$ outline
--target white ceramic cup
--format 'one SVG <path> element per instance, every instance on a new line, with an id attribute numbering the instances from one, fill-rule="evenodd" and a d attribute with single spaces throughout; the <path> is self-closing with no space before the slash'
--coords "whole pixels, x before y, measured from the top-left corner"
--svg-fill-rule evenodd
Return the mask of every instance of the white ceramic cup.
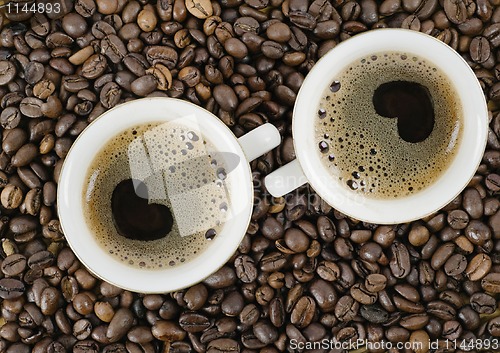
<path id="1" fill-rule="evenodd" d="M 377 29 L 354 37 L 339 44 L 318 61 L 308 74 L 298 94 L 293 112 L 292 129 L 296 159 L 267 176 L 265 180 L 265 184 L 270 194 L 276 197 L 281 196 L 308 182 L 321 198 L 337 210 L 353 218 L 371 223 L 386 224 L 394 224 L 407 222 L 424 217 L 440 209 L 454 199 L 465 187 L 473 176 L 482 158 L 486 144 L 488 125 L 488 113 L 484 95 L 473 71 L 458 53 L 442 42 L 430 36 L 414 31 L 399 29 Z M 323 92 L 343 69 L 362 57 L 384 51 L 391 52 L 397 51 L 416 55 L 435 65 L 451 80 L 459 96 L 463 109 L 464 122 L 462 139 L 455 158 L 435 183 L 421 191 L 410 196 L 393 199 L 375 199 L 352 191 L 342 185 L 338 179 L 333 177 L 323 164 L 317 151 L 314 122 Z"/>
<path id="2" fill-rule="evenodd" d="M 171 98 L 144 98 L 122 104 L 104 113 L 83 131 L 72 146 L 66 158 L 59 178 L 57 203 L 60 222 L 69 245 L 82 263 L 95 275 L 119 287 L 138 292 L 149 293 L 169 292 L 184 288 L 199 282 L 216 271 L 226 263 L 236 250 L 246 232 L 253 208 L 253 184 L 249 162 L 279 145 L 280 135 L 277 129 L 271 124 L 265 124 L 238 138 L 215 116 L 206 110 L 191 103 Z M 188 116 L 195 116 L 197 124 L 205 139 L 212 143 L 218 151 L 239 156 L 239 161 L 230 172 L 227 177 L 230 184 L 228 198 L 232 217 L 227 219 L 221 231 L 200 255 L 191 260 L 173 267 L 154 270 L 131 267 L 112 256 L 101 247 L 87 224 L 83 206 L 83 193 L 90 164 L 98 152 L 112 137 L 129 128 L 148 122 L 168 122 Z"/>

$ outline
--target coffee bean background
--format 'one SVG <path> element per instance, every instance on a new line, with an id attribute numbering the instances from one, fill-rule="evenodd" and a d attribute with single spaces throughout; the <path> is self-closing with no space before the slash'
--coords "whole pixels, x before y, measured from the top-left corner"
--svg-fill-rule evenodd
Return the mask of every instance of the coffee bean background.
<path id="1" fill-rule="evenodd" d="M 219 1 L 199 0 L 48 0 L 61 5 L 61 13 L 3 13 L 0 25 L 0 104 L 1 108 L 0 199 L 0 352 L 149 353 L 174 353 L 293 352 L 290 339 L 300 342 L 334 339 L 341 341 L 361 339 L 424 342 L 437 339 L 489 340 L 500 336 L 500 0 L 223 0 Z M 268 121 L 282 132 L 282 145 L 252 163 L 256 201 L 250 226 L 237 252 L 224 267 L 201 283 L 181 291 L 162 295 L 143 295 L 121 290 L 94 277 L 81 265 L 65 242 L 56 211 L 56 188 L 62 164 L 74 139 L 101 113 L 122 102 L 146 96 L 166 96 L 186 99 L 215 113 L 238 136 Z M 406 28 L 430 34 L 457 50 L 475 71 L 488 101 L 490 125 L 487 148 L 480 166 L 466 190 L 442 210 L 420 221 L 392 226 L 380 226 L 353 220 L 330 208 L 307 185 L 281 199 L 270 198 L 263 185 L 264 175 L 295 158 L 291 134 L 291 114 L 296 95 L 307 73 L 321 56 L 340 42 L 362 32 L 387 27 Z M 453 352 L 442 343 L 436 352 Z"/>

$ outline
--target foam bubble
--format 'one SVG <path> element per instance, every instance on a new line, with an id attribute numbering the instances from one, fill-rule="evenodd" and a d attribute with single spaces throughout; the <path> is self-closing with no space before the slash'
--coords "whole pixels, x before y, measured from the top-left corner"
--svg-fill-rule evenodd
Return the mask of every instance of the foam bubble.
<path id="1" fill-rule="evenodd" d="M 463 128 L 462 108 L 457 94 L 448 77 L 430 63 L 416 56 L 405 53 L 391 52 L 377 54 L 362 58 L 348 67 L 325 88 L 318 110 L 318 115 L 315 120 L 316 148 L 322 160 L 332 173 L 342 180 L 348 189 L 369 194 L 374 197 L 391 198 L 413 194 L 425 188 L 434 182 L 448 166 L 456 154 Z M 400 138 L 397 128 L 397 120 L 379 116 L 374 109 L 372 101 L 373 93 L 379 85 L 391 81 L 409 81 L 419 83 L 429 89 L 433 102 L 436 120 L 432 134 L 425 140 L 416 144 L 407 142 Z"/>
<path id="2" fill-rule="evenodd" d="M 212 243 L 212 239 L 220 232 L 228 215 L 228 199 L 227 194 L 230 183 L 227 177 L 224 160 L 210 155 L 216 150 L 212 143 L 203 139 L 201 133 L 174 122 L 167 124 L 163 123 L 142 125 L 124 131 L 115 136 L 96 156 L 89 170 L 84 191 L 84 212 L 88 215 L 87 224 L 104 250 L 124 263 L 134 267 L 156 269 L 175 266 L 187 262 L 206 249 Z M 111 208 L 111 195 L 116 185 L 123 180 L 132 178 L 132 174 L 147 183 L 150 202 L 166 205 L 173 211 L 174 225 L 169 234 L 161 239 L 150 241 L 141 241 L 129 239 L 118 235 L 114 226 Z M 224 179 L 219 178 L 212 164 L 223 170 Z M 179 155 L 178 151 L 185 151 L 185 155 Z"/>

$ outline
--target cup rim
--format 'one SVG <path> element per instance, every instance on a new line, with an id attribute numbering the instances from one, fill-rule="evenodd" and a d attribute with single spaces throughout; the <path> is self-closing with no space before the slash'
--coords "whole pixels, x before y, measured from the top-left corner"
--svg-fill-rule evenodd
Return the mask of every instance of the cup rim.
<path id="1" fill-rule="evenodd" d="M 406 29 L 379 29 L 360 34 L 340 43 L 318 60 L 306 77 L 297 95 L 292 120 L 293 141 L 297 159 L 309 183 L 319 196 L 338 211 L 357 220 L 379 224 L 394 224 L 410 222 L 430 215 L 442 208 L 460 194 L 474 175 L 480 163 L 486 146 L 488 126 L 488 112 L 485 97 L 474 73 L 465 60 L 449 46 L 435 38 L 426 34 Z M 385 51 L 402 51 L 420 56 L 439 67 L 448 77 L 459 95 L 462 104 L 466 98 L 474 103 L 474 110 L 470 107 L 462 107 L 464 114 L 464 130 L 475 128 L 476 134 L 463 134 L 460 147 L 454 160 L 437 181 L 420 192 L 411 196 L 394 199 L 377 199 L 365 197 L 350 191 L 329 175 L 314 148 L 314 126 L 311 122 L 323 91 L 327 86 L 319 82 L 331 81 L 336 73 L 358 58 L 371 54 Z M 442 189 L 444 178 L 448 177 L 453 165 L 457 163 L 458 155 L 464 154 L 466 143 L 473 152 L 469 153 L 470 162 L 462 168 L 454 168 L 455 172 L 460 171 L 455 177 L 452 187 Z M 447 67 L 440 59 L 434 60 L 437 55 L 444 55 L 450 62 Z M 451 76 L 447 72 L 460 70 L 460 77 Z M 466 84 L 459 87 L 458 81 Z M 471 115 L 467 108 L 476 114 Z"/>
<path id="2" fill-rule="evenodd" d="M 120 288 L 141 293 L 161 293 L 179 290 L 200 282 L 224 266 L 237 249 L 246 232 L 252 213 L 251 200 L 253 189 L 250 166 L 236 137 L 229 128 L 212 113 L 205 109 L 188 101 L 167 97 L 147 97 L 126 102 L 107 110 L 86 127 L 73 143 L 62 166 L 57 188 L 57 207 L 61 228 L 72 251 L 82 264 L 95 276 Z M 230 223 L 227 223 L 211 244 L 209 251 L 204 250 L 200 256 L 175 267 L 158 270 L 150 270 L 133 267 L 121 262 L 108 254 L 97 243 L 94 236 L 86 225 L 81 205 L 81 193 L 84 189 L 71 181 L 77 174 L 77 165 L 87 171 L 89 166 L 95 155 L 82 158 L 81 149 L 86 146 L 90 135 L 106 135 L 107 139 L 101 142 L 94 150 L 100 150 L 110 138 L 127 128 L 138 124 L 156 121 L 169 121 L 169 118 L 157 118 L 146 120 L 139 120 L 154 110 L 158 116 L 164 116 L 165 112 L 187 112 L 199 114 L 203 117 L 199 121 L 206 138 L 217 145 L 231 148 L 231 152 L 236 153 L 240 159 L 240 163 L 231 173 L 235 172 L 232 182 L 237 179 L 237 185 L 230 186 L 231 192 L 237 191 L 238 195 L 229 195 L 231 202 L 237 200 L 236 196 L 242 200 L 234 207 L 237 213 Z M 119 123 L 123 112 L 133 113 L 127 122 Z M 107 134 L 102 132 L 103 128 L 112 126 Z M 83 237 L 86 241 L 93 240 L 90 244 L 83 244 Z M 80 206 L 74 203 L 80 196 Z M 213 137 L 219 140 L 215 142 Z M 78 225 L 74 224 L 75 219 Z"/>

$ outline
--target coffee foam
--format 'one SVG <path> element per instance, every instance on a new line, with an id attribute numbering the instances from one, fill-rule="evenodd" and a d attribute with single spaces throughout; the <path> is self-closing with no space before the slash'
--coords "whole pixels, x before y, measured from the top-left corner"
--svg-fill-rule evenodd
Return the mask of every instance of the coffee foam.
<path id="1" fill-rule="evenodd" d="M 447 168 L 455 156 L 461 138 L 463 127 L 462 108 L 457 94 L 450 80 L 435 66 L 416 56 L 404 53 L 388 52 L 362 58 L 346 68 L 325 90 L 318 109 L 318 114 L 315 120 L 316 148 L 324 164 L 346 187 L 371 197 L 386 198 L 393 198 L 410 195 L 420 191 L 432 184 Z M 393 81 L 405 81 L 416 82 L 428 88 L 433 101 L 435 117 L 434 129 L 428 138 L 418 143 L 405 142 L 398 134 L 397 119 L 383 117 L 377 114 L 372 102 L 373 94 L 379 85 Z"/>
<path id="2" fill-rule="evenodd" d="M 87 218 L 87 223 L 100 245 L 109 253 L 126 264 L 139 268 L 157 269 L 174 266 L 189 261 L 208 247 L 211 241 L 205 235 L 210 229 L 219 234 L 230 211 L 228 192 L 229 183 L 226 177 L 226 167 L 223 158 L 217 158 L 216 148 L 197 131 L 176 122 L 141 125 L 122 132 L 110 140 L 96 156 L 90 168 L 85 188 L 83 208 Z M 171 210 L 174 218 L 173 228 L 167 236 L 154 241 L 142 241 L 129 239 L 119 235 L 114 227 L 111 209 L 111 197 L 114 189 L 119 182 L 130 178 L 144 182 L 148 188 L 149 203 L 165 204 Z"/>

